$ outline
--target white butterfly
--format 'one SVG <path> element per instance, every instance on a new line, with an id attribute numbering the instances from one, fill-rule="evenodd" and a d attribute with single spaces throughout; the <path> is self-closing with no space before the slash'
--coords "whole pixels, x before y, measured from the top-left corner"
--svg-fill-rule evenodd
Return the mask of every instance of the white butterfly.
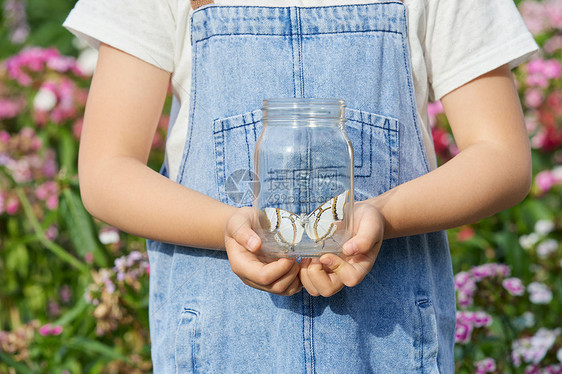
<path id="1" fill-rule="evenodd" d="M 343 221 L 344 215 L 344 207 L 349 195 L 349 189 L 341 194 L 332 198 L 308 214 L 304 213 L 298 215 L 286 210 L 278 208 L 263 208 L 269 224 L 268 230 L 276 233 L 274 237 L 277 242 L 285 247 L 292 247 L 300 242 L 302 238 L 303 232 L 307 232 L 308 237 L 317 243 L 329 238 L 334 234 L 337 228 L 335 223 Z"/>

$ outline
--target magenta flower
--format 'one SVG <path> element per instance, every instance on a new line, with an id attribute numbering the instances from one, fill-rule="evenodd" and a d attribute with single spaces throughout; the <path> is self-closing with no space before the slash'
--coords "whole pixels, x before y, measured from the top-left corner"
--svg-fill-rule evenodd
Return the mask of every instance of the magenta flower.
<path id="1" fill-rule="evenodd" d="M 61 334 L 63 330 L 63 327 L 59 325 L 55 326 L 53 326 L 53 325 L 49 323 L 39 328 L 39 334 L 43 336 L 47 336 L 51 335 L 53 336 L 57 336 Z"/>
<path id="2" fill-rule="evenodd" d="M 524 285 L 523 285 L 521 280 L 518 278 L 513 277 L 511 278 L 507 278 L 502 281 L 502 285 L 511 295 L 515 296 L 519 296 L 523 294 L 525 289 Z"/>
<path id="3" fill-rule="evenodd" d="M 470 324 L 464 323 L 457 321 L 456 327 L 455 330 L 455 341 L 456 343 L 465 344 L 469 342 L 471 337 L 471 334 L 473 330 L 473 326 Z"/>
<path id="4" fill-rule="evenodd" d="M 476 367 L 476 374 L 494 373 L 496 369 L 496 363 L 494 359 L 492 358 L 486 358 L 482 360 L 475 363 Z"/>

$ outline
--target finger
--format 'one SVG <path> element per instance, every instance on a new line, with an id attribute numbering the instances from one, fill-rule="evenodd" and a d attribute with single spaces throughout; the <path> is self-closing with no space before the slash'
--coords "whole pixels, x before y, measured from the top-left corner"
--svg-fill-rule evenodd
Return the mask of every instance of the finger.
<path id="1" fill-rule="evenodd" d="M 249 251 L 244 247 L 236 242 L 228 243 L 227 253 L 231 267 L 234 273 L 240 277 L 248 280 L 263 287 L 271 284 L 289 272 L 296 261 L 293 259 L 282 258 L 272 262 L 266 263 L 262 262 L 256 255 Z"/>
<path id="2" fill-rule="evenodd" d="M 314 286 L 308 275 L 308 267 L 310 264 L 312 259 L 310 258 L 304 258 L 302 259 L 301 260 L 300 267 L 300 271 L 299 275 L 302 285 L 311 296 L 319 296 L 320 294 Z"/>
<path id="3" fill-rule="evenodd" d="M 328 274 L 324 268 L 323 264 L 317 259 L 314 259 L 308 267 L 308 275 L 310 280 L 320 295 L 327 297 L 331 296 L 336 293 L 343 288 L 344 284 L 334 273 Z"/>
<path id="4" fill-rule="evenodd" d="M 320 262 L 327 268 L 336 275 L 341 282 L 346 286 L 353 287 L 360 283 L 366 275 L 364 264 L 358 263 L 352 264 L 337 256 L 332 254 L 327 254 L 320 257 Z"/>
<path id="5" fill-rule="evenodd" d="M 364 254 L 369 252 L 372 248 L 378 244 L 382 237 L 379 221 L 364 216 L 357 229 L 357 233 L 343 245 L 343 253 L 348 256 L 351 256 L 359 253 Z"/>
<path id="6" fill-rule="evenodd" d="M 299 277 L 297 275 L 291 284 L 283 294 L 283 295 L 288 296 L 293 295 L 301 291 L 303 287 L 303 286 Z"/>
<path id="7" fill-rule="evenodd" d="M 299 264 L 294 260 L 293 265 L 287 273 L 283 275 L 272 283 L 262 288 L 265 290 L 272 293 L 281 295 L 285 294 L 289 287 L 293 284 L 295 279 L 298 279 L 298 275 L 300 268 Z"/>
<path id="8" fill-rule="evenodd" d="M 261 246 L 261 240 L 254 230 L 252 229 L 247 217 L 241 215 L 234 217 L 228 221 L 227 227 L 227 231 L 226 235 L 227 239 L 232 238 L 237 242 L 245 247 L 248 251 L 256 252 Z"/>

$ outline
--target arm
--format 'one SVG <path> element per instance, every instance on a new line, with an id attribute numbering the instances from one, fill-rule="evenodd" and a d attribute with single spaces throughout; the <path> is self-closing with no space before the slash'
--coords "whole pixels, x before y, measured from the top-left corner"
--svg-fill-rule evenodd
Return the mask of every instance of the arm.
<path id="1" fill-rule="evenodd" d="M 224 249 L 224 229 L 228 219 L 236 209 L 198 192 L 184 187 L 155 172 L 146 165 L 153 138 L 162 109 L 170 78 L 169 73 L 112 47 L 102 44 L 88 99 L 79 150 L 79 175 L 82 199 L 88 211 L 97 218 L 132 234 L 160 241 L 212 249 Z"/>
<path id="2" fill-rule="evenodd" d="M 79 157 L 79 173 L 82 199 L 88 211 L 97 218 L 132 234 L 160 241 L 203 248 L 227 250 L 232 269 L 245 283 L 255 288 L 285 295 L 296 293 L 302 288 L 298 275 L 299 265 L 293 260 L 285 259 L 264 261 L 254 253 L 259 248 L 259 239 L 250 227 L 256 215 L 251 208 L 235 208 L 172 181 L 149 168 L 146 164 L 170 79 L 170 73 L 102 43 L 98 62 L 90 90 L 81 138 Z"/>
<path id="3" fill-rule="evenodd" d="M 460 152 L 457 156 L 437 169 L 421 177 L 401 185 L 368 201 L 379 209 L 385 218 L 385 238 L 389 238 L 442 230 L 477 221 L 514 205 L 521 201 L 529 191 L 531 180 L 531 160 L 530 147 L 520 104 L 510 71 L 507 66 L 503 66 L 474 80 L 444 96 L 442 102 Z"/>
<path id="4" fill-rule="evenodd" d="M 510 70 L 505 65 L 466 84 L 443 97 L 442 102 L 461 153 L 447 163 L 425 175 L 398 186 L 379 196 L 357 204 L 354 220 L 354 235 L 344 246 L 344 256 L 324 255 L 317 261 L 302 261 L 300 275 L 303 286 L 313 295 L 331 296 L 345 286 L 355 286 L 365 277 L 375 262 L 383 238 L 391 238 L 437 231 L 476 221 L 514 205 L 525 197 L 530 187 L 531 179 L 531 158 L 528 138 L 519 101 Z"/>

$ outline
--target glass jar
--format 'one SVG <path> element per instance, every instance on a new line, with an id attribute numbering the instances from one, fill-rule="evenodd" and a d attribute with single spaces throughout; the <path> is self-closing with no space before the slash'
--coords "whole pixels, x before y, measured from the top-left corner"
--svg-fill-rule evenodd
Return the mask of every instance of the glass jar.
<path id="1" fill-rule="evenodd" d="M 260 212 L 260 227 L 256 230 L 262 241 L 261 252 L 270 257 L 318 257 L 325 253 L 341 253 L 343 244 L 352 236 L 353 190 L 353 153 L 351 143 L 345 132 L 344 101 L 337 99 L 313 99 L 291 98 L 289 99 L 264 99 L 262 124 L 263 130 L 256 144 L 254 164 L 259 184 L 259 191 L 255 194 L 254 205 Z"/>

